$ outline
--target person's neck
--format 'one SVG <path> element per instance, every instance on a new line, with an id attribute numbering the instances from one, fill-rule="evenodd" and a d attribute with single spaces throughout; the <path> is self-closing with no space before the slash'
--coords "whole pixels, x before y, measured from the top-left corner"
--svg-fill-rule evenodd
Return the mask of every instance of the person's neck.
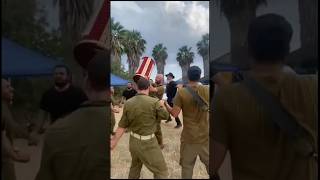
<path id="1" fill-rule="evenodd" d="M 109 92 L 105 91 L 100 91 L 102 92 L 86 92 L 86 94 L 88 98 L 88 100 L 93 102 L 100 101 L 106 101 L 107 99 L 108 93 L 110 94 Z"/>
<path id="2" fill-rule="evenodd" d="M 149 90 L 139 90 L 137 91 L 138 93 L 139 94 L 149 95 Z"/>
<path id="3" fill-rule="evenodd" d="M 59 92 L 62 92 L 68 89 L 71 85 L 69 82 L 68 84 L 67 84 L 63 87 L 59 87 L 55 85 L 55 87 L 54 85 L 55 89 Z"/>
<path id="4" fill-rule="evenodd" d="M 280 72 L 282 72 L 283 67 L 283 63 L 257 63 L 253 65 L 251 72 L 255 74 L 274 74 Z"/>
<path id="5" fill-rule="evenodd" d="M 194 81 L 189 81 L 188 84 L 190 86 L 197 86 L 199 83 L 200 82 Z"/>

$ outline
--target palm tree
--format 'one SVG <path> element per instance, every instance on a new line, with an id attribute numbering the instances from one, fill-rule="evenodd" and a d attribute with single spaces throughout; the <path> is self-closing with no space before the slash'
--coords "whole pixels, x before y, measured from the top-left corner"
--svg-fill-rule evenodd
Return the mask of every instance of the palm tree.
<path id="1" fill-rule="evenodd" d="M 134 30 L 130 31 L 126 30 L 124 33 L 123 37 L 124 37 L 123 43 L 124 47 L 124 51 L 127 55 L 127 61 L 129 65 L 129 74 L 132 75 L 134 74 L 138 67 L 140 58 L 144 52 L 146 47 L 145 48 L 146 42 L 142 37 L 140 32 Z"/>
<path id="2" fill-rule="evenodd" d="M 62 32 L 63 33 L 67 33 L 67 36 L 71 37 L 72 41 L 76 41 L 78 40 L 81 33 L 87 24 L 90 19 L 92 15 L 96 5 L 102 4 L 97 2 L 101 2 L 104 0 L 67 0 L 69 1 L 61 0 L 54 0 L 54 5 L 59 5 L 59 14 L 60 28 Z M 98 10 L 101 7 L 97 7 Z"/>
<path id="3" fill-rule="evenodd" d="M 300 29 L 301 51 L 302 49 L 303 56 L 305 56 L 305 58 L 309 58 L 309 57 L 317 59 L 318 55 L 318 0 L 300 0 L 298 1 L 299 5 Z"/>
<path id="4" fill-rule="evenodd" d="M 248 57 L 246 47 L 246 40 L 249 23 L 256 17 L 256 8 L 263 4 L 266 4 L 266 0 L 215 0 L 216 4 L 220 4 L 220 8 L 223 13 L 227 19 L 229 24 L 231 38 L 231 62 L 241 67 L 245 67 L 249 66 L 249 61 L 245 62 L 243 61 L 249 58 Z"/>
<path id="5" fill-rule="evenodd" d="M 154 49 L 153 47 L 152 55 L 156 62 L 157 68 L 157 73 L 160 74 L 164 74 L 164 67 L 166 63 L 166 60 L 168 56 L 167 52 L 167 48 L 161 43 L 156 45 L 155 45 Z"/>
<path id="6" fill-rule="evenodd" d="M 197 43 L 197 47 L 198 53 L 203 58 L 204 74 L 205 77 L 209 77 L 209 35 L 208 33 L 202 36 L 202 40 Z"/>
<path id="7" fill-rule="evenodd" d="M 125 31 L 123 26 L 118 22 L 114 22 L 114 20 L 115 19 L 111 18 L 111 56 L 112 62 L 121 62 L 121 55 L 122 55 L 124 51 L 123 38 Z"/>
<path id="8" fill-rule="evenodd" d="M 186 46 L 182 46 L 184 47 L 179 48 L 179 50 L 177 54 L 177 58 L 176 58 L 180 65 L 182 70 L 182 79 L 184 83 L 186 83 L 188 79 L 187 76 L 187 72 L 189 68 L 191 63 L 193 63 L 194 53 L 190 50 L 193 48 Z"/>
<path id="9" fill-rule="evenodd" d="M 71 70 L 72 70 L 75 84 L 79 85 L 83 82 L 82 73 L 83 73 L 81 67 L 73 59 L 73 48 L 75 44 L 79 39 L 82 32 L 89 21 L 93 13 L 94 6 L 101 3 L 96 3 L 99 1 L 104 1 L 102 0 L 54 0 L 53 3 L 59 6 L 59 17 L 60 25 L 59 29 L 60 29 L 63 42 L 62 44 L 64 51 L 64 57 Z M 96 8 L 99 9 L 100 7 Z"/>

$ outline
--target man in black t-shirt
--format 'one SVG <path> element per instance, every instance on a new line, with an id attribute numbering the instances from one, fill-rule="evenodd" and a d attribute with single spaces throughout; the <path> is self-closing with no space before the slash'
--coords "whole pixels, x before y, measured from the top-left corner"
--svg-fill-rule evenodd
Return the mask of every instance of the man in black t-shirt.
<path id="1" fill-rule="evenodd" d="M 177 83 L 173 80 L 174 78 L 174 76 L 171 72 L 166 75 L 167 79 L 166 91 L 167 99 L 168 104 L 172 107 L 173 107 L 173 102 L 172 102 L 174 97 L 175 97 L 177 90 Z M 177 124 L 175 127 L 176 128 L 180 128 L 182 125 L 180 120 L 179 117 L 176 117 L 175 120 Z M 171 116 L 169 116 L 168 120 L 165 122 L 167 123 L 171 121 L 172 121 Z"/>
<path id="2" fill-rule="evenodd" d="M 54 86 L 45 92 L 42 97 L 40 104 L 40 107 L 43 112 L 41 129 L 49 114 L 50 122 L 53 123 L 58 119 L 61 118 L 77 109 L 83 102 L 87 101 L 87 97 L 85 93 L 79 88 L 72 85 L 71 80 L 71 76 L 70 71 L 68 67 L 63 65 L 55 66 L 54 73 Z"/>
<path id="3" fill-rule="evenodd" d="M 127 85 L 127 88 L 123 91 L 122 95 L 125 99 L 126 100 L 127 100 L 136 95 L 137 91 L 133 88 L 133 86 L 131 82 L 130 81 Z M 122 102 L 124 102 L 123 100 Z"/>

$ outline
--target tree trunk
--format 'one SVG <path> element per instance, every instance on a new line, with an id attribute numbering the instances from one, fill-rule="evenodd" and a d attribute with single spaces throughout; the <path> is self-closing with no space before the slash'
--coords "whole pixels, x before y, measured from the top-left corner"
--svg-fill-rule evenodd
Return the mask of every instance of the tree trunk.
<path id="1" fill-rule="evenodd" d="M 207 77 L 209 77 L 209 67 L 210 69 L 209 62 L 209 55 L 205 56 L 204 55 L 203 60 L 204 72 L 204 76 Z"/>
<path id="2" fill-rule="evenodd" d="M 185 64 L 187 65 L 181 66 L 182 72 L 182 81 L 185 85 L 188 81 L 188 77 L 187 74 L 189 67 L 190 69 L 190 64 Z"/>
<path id="3" fill-rule="evenodd" d="M 250 23 L 256 16 L 256 11 L 255 4 L 246 3 L 246 5 L 244 9 L 234 12 L 233 16 L 227 16 L 229 24 L 231 41 L 231 63 L 236 65 L 240 67 L 241 68 L 245 68 L 250 66 L 250 62 L 248 57 L 246 41 L 248 28 Z"/>
<path id="4" fill-rule="evenodd" d="M 133 75 L 133 60 L 128 56 L 127 55 L 128 61 L 128 67 L 129 75 Z"/>
<path id="5" fill-rule="evenodd" d="M 299 6 L 300 28 L 300 32 L 301 48 L 304 58 L 317 58 L 318 56 L 318 0 L 299 0 Z"/>
<path id="6" fill-rule="evenodd" d="M 133 62 L 134 62 L 133 67 L 133 73 L 134 75 L 139 67 L 140 57 L 136 57 Z"/>
<path id="7" fill-rule="evenodd" d="M 157 68 L 157 74 L 164 74 L 164 64 L 162 62 L 158 61 L 156 62 Z"/>

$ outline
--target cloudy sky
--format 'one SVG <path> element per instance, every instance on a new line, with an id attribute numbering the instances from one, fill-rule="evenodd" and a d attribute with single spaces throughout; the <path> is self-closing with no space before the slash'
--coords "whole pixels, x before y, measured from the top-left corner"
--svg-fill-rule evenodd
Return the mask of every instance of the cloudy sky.
<path id="1" fill-rule="evenodd" d="M 145 56 L 152 56 L 152 50 L 155 45 L 159 43 L 163 43 L 167 47 L 168 57 L 165 69 L 165 73 L 173 72 L 177 79 L 182 78 L 181 69 L 175 58 L 179 48 L 185 45 L 191 46 L 192 50 L 195 54 L 194 63 L 191 65 L 196 65 L 203 69 L 202 58 L 197 53 L 196 43 L 200 40 L 202 35 L 209 32 L 209 1 L 196 2 L 173 1 L 111 1 L 111 16 L 116 21 L 120 22 L 126 29 L 139 31 L 147 42 L 146 47 Z M 126 60 L 127 61 L 125 54 L 122 58 L 122 64 L 127 68 Z M 151 78 L 154 79 L 156 73 L 156 69 L 155 67 Z"/>

